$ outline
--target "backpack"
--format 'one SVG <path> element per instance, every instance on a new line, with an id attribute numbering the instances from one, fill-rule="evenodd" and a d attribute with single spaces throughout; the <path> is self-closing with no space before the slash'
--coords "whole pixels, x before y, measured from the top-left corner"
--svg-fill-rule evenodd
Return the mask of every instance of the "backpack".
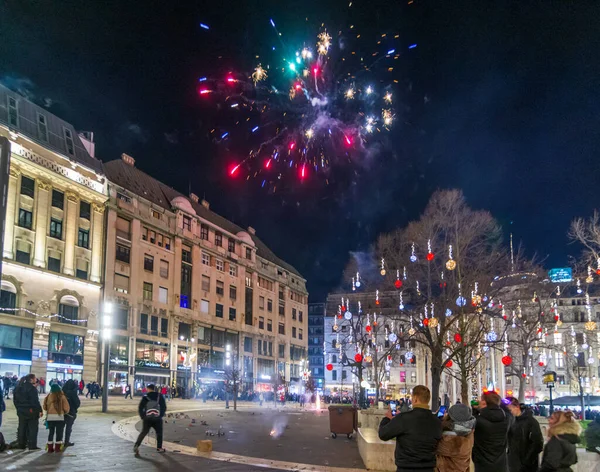
<path id="1" fill-rule="evenodd" d="M 145 416 L 149 418 L 156 418 L 160 417 L 160 406 L 159 402 L 160 398 L 160 393 L 155 401 L 147 397 L 148 401 L 146 405 L 145 412 Z"/>

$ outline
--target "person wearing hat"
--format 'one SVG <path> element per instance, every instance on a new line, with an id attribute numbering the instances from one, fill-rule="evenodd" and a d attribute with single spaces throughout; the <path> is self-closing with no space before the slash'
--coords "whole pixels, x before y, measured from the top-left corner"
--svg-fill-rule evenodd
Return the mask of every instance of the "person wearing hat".
<path id="1" fill-rule="evenodd" d="M 543 451 L 544 441 L 539 422 L 534 418 L 532 410 L 526 407 L 522 409 L 519 400 L 513 397 L 506 397 L 508 402 L 507 407 L 515 419 L 510 428 L 508 438 L 508 464 L 509 472 L 537 472 L 539 465 L 539 454 Z"/>
<path id="2" fill-rule="evenodd" d="M 437 463 L 436 468 L 436 472 L 469 472 L 470 468 L 472 448 L 474 441 L 474 429 L 476 421 L 469 406 L 460 403 L 451 407 L 445 414 L 442 420 L 442 438 L 438 445 L 436 456 Z"/>
<path id="3" fill-rule="evenodd" d="M 70 413 L 70 406 L 67 398 L 59 385 L 55 383 L 51 386 L 50 393 L 44 400 L 43 407 L 47 414 L 47 423 L 49 432 L 47 445 L 46 449 L 48 453 L 58 453 L 63 451 L 63 434 L 65 426 L 65 414 Z M 56 443 L 54 438 L 56 434 Z"/>

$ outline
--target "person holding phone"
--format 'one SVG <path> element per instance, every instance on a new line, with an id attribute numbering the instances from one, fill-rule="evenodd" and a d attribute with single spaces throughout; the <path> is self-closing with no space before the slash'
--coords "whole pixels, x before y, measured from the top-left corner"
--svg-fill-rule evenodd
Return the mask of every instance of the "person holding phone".
<path id="1" fill-rule="evenodd" d="M 418 385 L 412 391 L 413 410 L 394 416 L 390 407 L 382 420 L 379 427 L 379 436 L 381 440 L 386 441 L 396 438 L 395 461 L 398 472 L 404 472 L 413 471 L 417 469 L 421 472 L 433 472 L 436 466 L 436 451 L 438 443 L 442 437 L 441 422 L 432 412 L 429 406 L 431 398 L 430 390 L 426 386 Z"/>

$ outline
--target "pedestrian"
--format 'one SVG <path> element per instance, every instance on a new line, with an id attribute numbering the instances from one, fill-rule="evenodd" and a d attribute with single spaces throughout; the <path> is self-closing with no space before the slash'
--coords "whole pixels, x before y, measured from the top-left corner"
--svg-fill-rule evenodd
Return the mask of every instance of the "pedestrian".
<path id="1" fill-rule="evenodd" d="M 130 399 L 132 399 L 131 390 L 131 385 L 127 384 L 125 390 L 125 397 L 123 398 L 127 399 L 128 395 Z"/>
<path id="2" fill-rule="evenodd" d="M 68 380 L 64 385 L 63 392 L 67 399 L 69 404 L 69 412 L 65 416 L 65 431 L 64 446 L 67 447 L 74 446 L 74 444 L 71 440 L 72 428 L 77 416 L 78 409 L 80 405 L 80 400 L 78 396 L 78 388 L 79 386 L 75 380 Z"/>
<path id="3" fill-rule="evenodd" d="M 9 397 L 9 393 L 11 385 L 11 379 L 7 375 L 5 376 L 4 376 L 2 380 L 3 382 L 3 392 L 6 399 L 10 399 Z"/>
<path id="4" fill-rule="evenodd" d="M 264 399 L 264 394 L 261 392 L 259 396 L 259 406 L 261 406 L 262 407 Z"/>
<path id="5" fill-rule="evenodd" d="M 157 452 L 164 454 L 165 450 L 162 446 L 163 438 L 163 417 L 166 411 L 166 404 L 163 396 L 155 390 L 153 383 L 146 386 L 148 393 L 144 396 L 140 402 L 138 409 L 139 414 L 143 422 L 142 430 L 137 439 L 134 446 L 134 452 L 136 456 L 139 455 L 139 447 L 151 428 L 155 430 L 157 443 Z"/>
<path id="6" fill-rule="evenodd" d="M 522 409 L 519 400 L 513 397 L 507 397 L 509 402 L 507 406 L 514 419 L 508 435 L 508 466 L 509 472 L 537 472 L 539 464 L 539 454 L 542 452 L 544 443 L 543 437 L 539 423 L 534 417 L 532 409 L 525 407 Z"/>
<path id="7" fill-rule="evenodd" d="M 437 458 L 436 472 L 469 472 L 470 468 L 472 450 L 474 439 L 474 429 L 476 421 L 469 406 L 458 403 L 447 410 L 442 420 L 442 438 L 438 445 L 436 456 Z"/>
<path id="8" fill-rule="evenodd" d="M 479 404 L 479 411 L 476 417 L 476 423 L 472 459 L 475 466 L 475 472 L 506 472 L 507 468 L 507 449 L 508 433 L 512 420 L 512 415 L 501 407 L 501 398 L 496 392 L 486 392 L 481 397 Z"/>
<path id="9" fill-rule="evenodd" d="M 86 386 L 87 392 L 85 396 L 86 396 L 87 399 L 89 394 L 91 397 L 92 388 L 92 383 L 88 383 Z"/>
<path id="10" fill-rule="evenodd" d="M 433 472 L 436 466 L 436 452 L 438 444 L 442 437 L 441 421 L 434 416 L 429 406 L 431 398 L 431 391 L 425 386 L 419 385 L 413 388 L 412 394 L 413 410 L 394 416 L 389 408 L 379 427 L 379 438 L 384 441 L 396 439 L 395 456 L 395 462 L 398 472 L 405 472 L 417 470 L 421 472 Z"/>
<path id="11" fill-rule="evenodd" d="M 576 449 L 576 444 L 580 441 L 581 428 L 580 424 L 575 420 L 573 412 L 569 411 L 557 411 L 552 414 L 548 421 L 549 426 L 548 433 L 549 439 L 544 448 L 542 457 L 542 461 L 539 472 L 572 472 L 571 466 L 577 463 L 578 459 Z"/>
<path id="12" fill-rule="evenodd" d="M 41 394 L 45 394 L 45 390 L 46 382 L 44 378 L 42 376 L 39 380 L 39 390 Z"/>
<path id="13" fill-rule="evenodd" d="M 69 403 L 59 384 L 53 384 L 50 390 L 50 394 L 45 398 L 43 406 L 46 413 L 46 420 L 48 428 L 48 439 L 46 449 L 48 453 L 58 453 L 63 451 L 63 436 L 65 425 L 65 416 L 70 410 Z"/>
<path id="14" fill-rule="evenodd" d="M 79 386 L 78 384 L 79 390 L 79 395 L 82 395 L 84 390 L 85 384 L 83 380 L 83 379 L 79 381 Z"/>
<path id="15" fill-rule="evenodd" d="M 0 428 L 2 425 L 2 419 L 3 413 L 6 409 L 6 405 L 4 399 L 3 391 L 1 387 L 0 388 Z"/>
<path id="16" fill-rule="evenodd" d="M 39 423 L 39 419 L 44 415 L 39 400 L 37 389 L 35 388 L 36 378 L 35 374 L 30 374 L 21 378 L 13 391 L 13 403 L 16 408 L 18 419 L 17 444 L 15 448 L 21 449 L 38 450 L 37 441 Z"/>
<path id="17" fill-rule="evenodd" d="M 596 416 L 594 420 L 590 422 L 585 432 L 586 446 L 586 450 L 592 452 L 600 453 L 600 416 Z"/>

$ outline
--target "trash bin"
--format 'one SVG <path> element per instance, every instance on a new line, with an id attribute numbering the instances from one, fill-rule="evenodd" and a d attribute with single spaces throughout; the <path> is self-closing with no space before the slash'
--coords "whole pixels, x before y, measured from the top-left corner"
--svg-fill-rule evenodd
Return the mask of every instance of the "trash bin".
<path id="1" fill-rule="evenodd" d="M 334 439 L 337 437 L 337 434 L 343 434 L 347 435 L 348 439 L 351 439 L 353 433 L 357 426 L 357 409 L 351 405 L 344 405 L 340 406 L 328 406 L 329 411 L 330 427 L 331 434 Z"/>

